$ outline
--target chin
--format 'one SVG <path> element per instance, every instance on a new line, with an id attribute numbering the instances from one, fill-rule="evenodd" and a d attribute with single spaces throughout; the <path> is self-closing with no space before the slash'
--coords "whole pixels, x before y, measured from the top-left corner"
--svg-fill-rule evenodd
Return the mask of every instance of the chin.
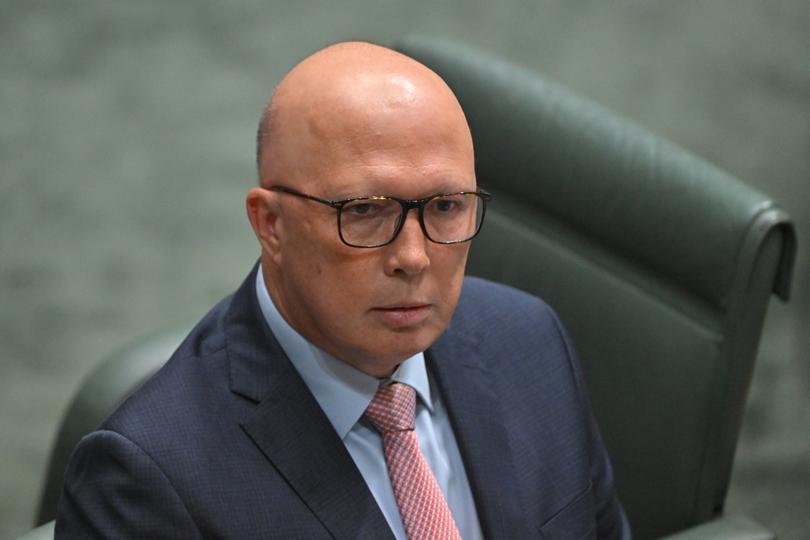
<path id="1" fill-rule="evenodd" d="M 389 342 L 388 354 L 397 357 L 397 364 L 418 353 L 423 352 L 431 346 L 438 338 L 442 332 L 434 328 L 421 328 L 410 332 L 406 330 L 395 332 L 395 336 Z"/>
<path id="2" fill-rule="evenodd" d="M 442 335 L 447 325 L 436 319 L 419 325 L 395 329 L 378 327 L 374 331 L 365 333 L 362 337 L 362 346 L 353 350 L 354 354 L 346 355 L 351 358 L 360 359 L 356 363 L 350 362 L 363 371 L 378 377 L 387 377 L 401 363 L 411 357 L 428 349 Z"/>

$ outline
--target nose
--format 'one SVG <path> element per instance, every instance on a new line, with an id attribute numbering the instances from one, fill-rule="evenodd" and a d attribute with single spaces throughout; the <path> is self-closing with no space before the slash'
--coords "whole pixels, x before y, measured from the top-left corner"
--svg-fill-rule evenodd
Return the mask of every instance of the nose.
<path id="1" fill-rule="evenodd" d="M 413 276 L 418 275 L 430 266 L 430 259 L 427 252 L 429 240 L 424 234 L 419 222 L 418 213 L 408 211 L 405 221 L 396 239 L 386 247 L 387 251 L 385 259 L 385 274 L 391 276 L 402 275 Z"/>

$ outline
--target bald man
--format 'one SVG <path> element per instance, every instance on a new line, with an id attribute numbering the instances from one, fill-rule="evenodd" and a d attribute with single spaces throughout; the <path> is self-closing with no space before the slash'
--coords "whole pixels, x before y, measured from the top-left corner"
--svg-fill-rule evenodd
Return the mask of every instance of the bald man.
<path id="1" fill-rule="evenodd" d="M 506 287 L 463 276 L 470 242 L 482 227 L 489 194 L 476 185 L 472 137 L 457 99 L 438 75 L 406 56 L 368 43 L 342 43 L 325 48 L 302 61 L 283 78 L 261 116 L 258 141 L 259 186 L 247 193 L 247 214 L 261 248 L 260 261 L 235 293 L 221 302 L 200 322 L 161 371 L 77 447 L 68 470 L 56 528 L 58 538 L 401 538 L 629 538 L 629 528 L 614 491 L 611 467 L 590 410 L 578 366 L 556 316 L 540 300 Z"/>

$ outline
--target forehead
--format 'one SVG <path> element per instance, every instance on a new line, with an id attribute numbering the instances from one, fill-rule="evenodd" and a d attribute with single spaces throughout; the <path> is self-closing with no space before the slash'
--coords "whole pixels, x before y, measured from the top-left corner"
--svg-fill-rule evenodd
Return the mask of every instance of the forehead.
<path id="1" fill-rule="evenodd" d="M 365 102 L 355 100 L 338 115 L 329 114 L 309 119 L 308 133 L 309 159 L 308 163 L 309 181 L 333 193 L 349 195 L 373 193 L 413 197 L 441 192 L 473 189 L 475 185 L 474 158 L 471 136 L 464 117 L 457 105 L 443 100 L 426 99 L 414 100 L 392 106 L 379 103 L 378 96 L 373 95 Z"/>
<path id="2" fill-rule="evenodd" d="M 307 177 L 306 187 L 334 199 L 347 198 L 368 195 L 387 195 L 410 199 L 441 193 L 475 190 L 476 182 L 472 158 L 468 159 L 464 153 L 457 154 L 431 151 L 419 151 L 410 148 L 401 152 L 390 149 L 375 152 L 372 158 L 368 153 L 360 155 L 349 153 L 337 160 L 333 159 L 323 160 L 319 166 L 313 169 L 314 175 Z"/>
<path id="3" fill-rule="evenodd" d="M 274 177 L 299 189 L 318 189 L 325 197 L 354 196 L 358 194 L 389 194 L 410 198 L 438 192 L 474 188 L 475 181 L 472 141 L 463 112 L 454 95 L 438 75 L 412 60 L 391 51 L 376 56 L 363 47 L 363 57 L 358 58 L 352 48 L 338 48 L 337 54 L 323 54 L 303 63 L 280 86 L 278 91 L 276 123 L 280 135 L 268 161 Z"/>

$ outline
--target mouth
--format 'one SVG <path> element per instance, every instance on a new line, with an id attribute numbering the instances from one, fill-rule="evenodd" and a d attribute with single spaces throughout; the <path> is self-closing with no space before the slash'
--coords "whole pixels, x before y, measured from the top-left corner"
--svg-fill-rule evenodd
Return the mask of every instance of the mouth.
<path id="1" fill-rule="evenodd" d="M 429 304 L 405 302 L 407 303 L 385 306 L 372 309 L 372 312 L 385 324 L 392 327 L 399 328 L 417 325 L 424 321 L 430 314 L 431 307 Z"/>

